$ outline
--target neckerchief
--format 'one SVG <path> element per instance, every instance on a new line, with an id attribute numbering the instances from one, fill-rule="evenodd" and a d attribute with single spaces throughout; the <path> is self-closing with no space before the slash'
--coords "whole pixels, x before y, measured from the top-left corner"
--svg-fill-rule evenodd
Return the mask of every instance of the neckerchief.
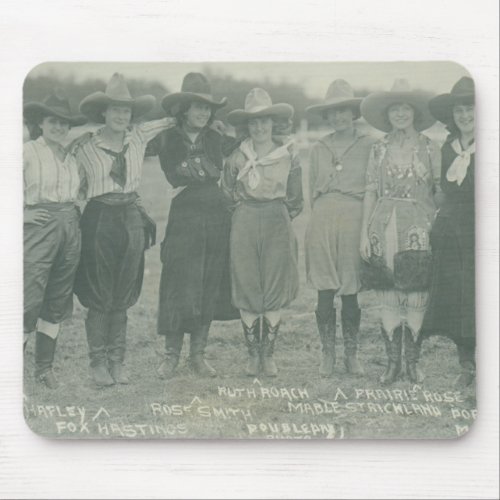
<path id="1" fill-rule="evenodd" d="M 248 174 L 248 184 L 251 190 L 256 189 L 259 184 L 261 176 L 257 169 L 257 166 L 266 166 L 271 165 L 282 158 L 290 155 L 289 147 L 293 144 L 293 140 L 277 148 L 261 158 L 258 158 L 253 146 L 253 142 L 249 137 L 240 144 L 239 148 L 247 158 L 247 161 L 244 166 L 239 172 L 236 179 L 239 180 Z"/>
<path id="2" fill-rule="evenodd" d="M 466 176 L 471 159 L 471 155 L 475 153 L 475 143 L 473 142 L 467 149 L 463 149 L 459 139 L 457 138 L 451 142 L 451 146 L 457 155 L 451 164 L 446 174 L 447 181 L 456 182 L 459 187 Z"/>
<path id="3" fill-rule="evenodd" d="M 125 186 L 127 178 L 127 168 L 125 154 L 129 147 L 129 143 L 124 145 L 124 146 L 121 152 L 116 152 L 112 150 L 101 147 L 102 151 L 109 155 L 114 159 L 112 165 L 109 176 L 113 179 L 114 183 L 115 182 L 123 188 Z"/>

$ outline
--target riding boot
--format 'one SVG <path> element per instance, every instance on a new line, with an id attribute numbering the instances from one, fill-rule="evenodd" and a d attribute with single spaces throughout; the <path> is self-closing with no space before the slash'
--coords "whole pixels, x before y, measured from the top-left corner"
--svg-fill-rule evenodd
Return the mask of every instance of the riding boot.
<path id="1" fill-rule="evenodd" d="M 86 328 L 87 340 L 89 349 L 90 367 L 91 376 L 96 385 L 101 386 L 109 386 L 115 383 L 108 370 L 106 354 L 106 340 L 108 336 L 109 322 L 109 314 L 92 309 L 89 309 L 85 323 Z"/>
<path id="2" fill-rule="evenodd" d="M 422 371 L 418 368 L 417 364 L 419 359 L 420 349 L 420 343 L 418 340 L 414 340 L 412 333 L 408 327 L 403 327 L 404 346 L 406 362 L 406 369 L 409 380 L 413 383 L 416 384 L 422 383 L 425 377 Z"/>
<path id="3" fill-rule="evenodd" d="M 382 333 L 385 343 L 388 362 L 386 370 L 380 377 L 380 382 L 385 385 L 393 383 L 399 375 L 401 371 L 401 361 L 402 339 L 402 331 L 401 327 L 398 327 L 394 330 L 392 342 L 390 339 L 386 331 L 382 328 Z"/>
<path id="4" fill-rule="evenodd" d="M 356 302 L 355 306 L 349 307 L 343 306 L 342 313 L 342 330 L 344 345 L 344 361 L 346 369 L 349 374 L 360 376 L 364 374 L 363 368 L 357 358 L 358 345 L 359 327 L 360 327 L 361 311 Z"/>
<path id="5" fill-rule="evenodd" d="M 119 310 L 117 311 L 113 311 L 110 315 L 110 320 L 107 355 L 110 374 L 115 382 L 119 384 L 128 384 L 129 380 L 124 365 L 126 345 L 127 317 L 127 310 Z"/>
<path id="6" fill-rule="evenodd" d="M 198 331 L 194 334 L 191 334 L 190 345 L 190 364 L 195 374 L 201 377 L 216 377 L 217 373 L 215 369 L 207 362 L 204 356 L 207 344 L 210 325 L 202 325 Z"/>
<path id="7" fill-rule="evenodd" d="M 278 370 L 273 358 L 275 344 L 280 324 L 280 320 L 273 328 L 269 323 L 268 319 L 264 316 L 262 323 L 261 359 L 262 369 L 265 376 L 274 377 L 278 374 Z"/>
<path id="8" fill-rule="evenodd" d="M 176 369 L 178 365 L 183 343 L 184 333 L 179 331 L 173 332 L 174 331 L 165 333 L 165 350 L 163 358 L 157 370 L 158 376 L 162 379 L 170 379 L 174 377 Z"/>
<path id="9" fill-rule="evenodd" d="M 332 377 L 336 361 L 336 354 L 335 350 L 336 338 L 336 312 L 335 308 L 332 308 L 328 317 L 326 318 L 321 318 L 319 312 L 316 310 L 316 322 L 322 345 L 322 352 L 319 371 L 321 377 Z"/>
<path id="10" fill-rule="evenodd" d="M 37 331 L 36 333 L 35 348 L 35 379 L 50 389 L 56 389 L 59 385 L 59 384 L 53 372 L 52 368 L 55 352 L 56 344 L 56 340 L 41 332 Z"/>
<path id="11" fill-rule="evenodd" d="M 258 316 L 249 328 L 242 319 L 242 323 L 246 346 L 247 346 L 249 357 L 245 371 L 248 376 L 257 376 L 260 372 L 260 345 L 261 341 L 260 336 L 260 324 L 261 320 Z"/>

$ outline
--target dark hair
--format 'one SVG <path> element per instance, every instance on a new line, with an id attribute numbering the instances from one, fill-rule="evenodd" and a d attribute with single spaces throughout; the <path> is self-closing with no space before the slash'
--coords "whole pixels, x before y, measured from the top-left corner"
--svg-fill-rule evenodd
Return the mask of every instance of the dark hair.
<path id="1" fill-rule="evenodd" d="M 192 102 L 204 102 L 196 99 L 192 99 L 184 102 L 180 104 L 178 110 L 174 113 L 174 117 L 176 118 L 178 126 L 182 127 L 185 121 L 185 113 L 190 109 Z M 215 109 L 212 105 L 211 110 L 211 114 L 206 126 L 210 126 L 213 122 L 215 118 Z"/>
<path id="2" fill-rule="evenodd" d="M 29 135 L 31 140 L 35 140 L 42 135 L 42 131 L 39 125 L 32 122 L 26 121 L 25 120 L 25 124 L 29 132 Z"/>
<path id="3" fill-rule="evenodd" d="M 463 97 L 465 98 L 455 100 L 450 108 L 450 112 L 449 115 L 444 123 L 446 127 L 450 134 L 450 138 L 460 137 L 461 133 L 460 129 L 456 125 L 453 115 L 453 108 L 458 105 L 462 105 L 469 106 L 469 105 L 474 106 L 474 99 L 469 97 Z"/>
<path id="4" fill-rule="evenodd" d="M 321 113 L 322 117 L 326 122 L 328 119 L 328 114 L 330 110 L 334 109 L 338 110 L 347 109 L 351 109 L 351 110 L 353 114 L 353 121 L 359 119 L 361 116 L 360 112 L 359 107 L 358 107 L 354 105 L 347 105 L 343 106 L 335 106 L 334 108 L 330 108 L 326 109 Z"/>
<path id="5" fill-rule="evenodd" d="M 28 129 L 31 140 L 35 140 L 40 137 L 43 133 L 41 128 L 41 124 L 46 117 L 54 116 L 60 120 L 65 121 L 69 124 L 69 128 L 71 128 L 71 124 L 68 121 L 46 112 L 46 113 L 42 114 L 36 122 L 33 122 L 25 120 L 25 123 Z"/>

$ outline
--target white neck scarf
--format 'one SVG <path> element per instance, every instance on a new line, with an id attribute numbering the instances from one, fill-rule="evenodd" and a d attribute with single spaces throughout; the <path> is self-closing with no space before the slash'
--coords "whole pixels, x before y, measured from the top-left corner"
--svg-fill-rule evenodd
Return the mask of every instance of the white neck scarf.
<path id="1" fill-rule="evenodd" d="M 237 175 L 237 180 L 239 180 L 248 174 L 248 185 L 253 191 L 259 184 L 261 176 L 257 169 L 257 166 L 267 166 L 272 164 L 282 158 L 290 155 L 289 147 L 293 144 L 293 140 L 277 148 L 261 158 L 257 158 L 257 154 L 255 151 L 251 138 L 246 138 L 241 144 L 239 148 L 247 158 L 247 162 Z"/>
<path id="2" fill-rule="evenodd" d="M 450 144 L 457 155 L 457 156 L 453 161 L 448 170 L 446 176 L 447 180 L 451 182 L 456 182 L 460 186 L 466 176 L 471 159 L 471 155 L 475 153 L 475 143 L 472 143 L 467 149 L 463 150 L 459 139 L 457 138 Z"/>

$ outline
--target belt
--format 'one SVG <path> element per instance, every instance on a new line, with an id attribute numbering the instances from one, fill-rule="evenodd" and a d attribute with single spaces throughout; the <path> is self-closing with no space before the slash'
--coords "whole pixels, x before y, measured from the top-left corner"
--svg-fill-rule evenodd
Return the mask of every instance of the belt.
<path id="1" fill-rule="evenodd" d="M 270 206 L 273 205 L 279 205 L 284 204 L 284 199 L 261 200 L 256 200 L 252 199 L 250 200 L 243 200 L 242 199 L 241 204 L 246 205 L 257 208 Z"/>
<path id="2" fill-rule="evenodd" d="M 75 203 L 71 202 L 57 203 L 59 202 L 42 202 L 44 203 L 39 203 L 32 205 L 27 205 L 27 208 L 32 209 L 42 209 L 46 210 L 50 212 L 69 211 L 74 210 L 76 207 Z"/>
<path id="3" fill-rule="evenodd" d="M 97 202 L 112 206 L 124 206 L 129 205 L 133 203 L 137 200 L 139 196 L 135 191 L 130 193 L 107 193 L 92 198 L 92 200 Z"/>

